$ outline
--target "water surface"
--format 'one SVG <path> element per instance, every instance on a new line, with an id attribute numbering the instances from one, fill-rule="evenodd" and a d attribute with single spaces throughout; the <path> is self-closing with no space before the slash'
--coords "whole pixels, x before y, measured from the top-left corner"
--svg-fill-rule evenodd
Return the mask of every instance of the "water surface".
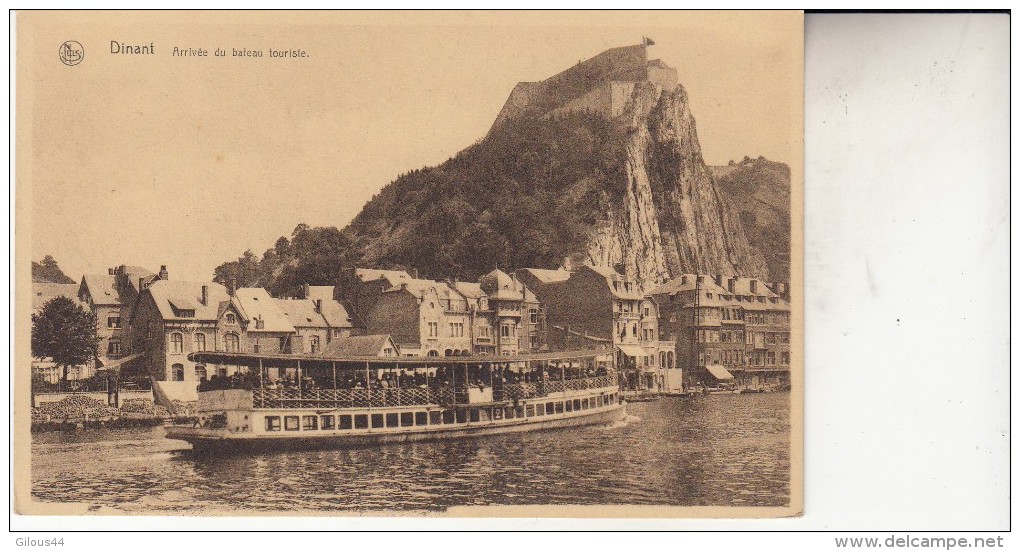
<path id="1" fill-rule="evenodd" d="M 389 445 L 367 449 L 276 452 L 250 456 L 193 456 L 187 443 L 163 438 L 163 427 L 99 431 L 80 434 L 46 433 L 32 435 L 33 496 L 40 501 L 80 502 L 132 512 L 199 514 L 203 511 L 237 509 L 255 512 L 284 512 L 290 510 L 351 511 L 387 509 L 440 511 L 450 506 L 495 505 L 555 505 L 640 504 L 682 506 L 724 505 L 787 506 L 789 498 L 789 393 L 714 395 L 690 399 L 666 398 L 653 402 L 628 404 L 629 419 L 611 427 L 591 427 L 434 442 Z"/>

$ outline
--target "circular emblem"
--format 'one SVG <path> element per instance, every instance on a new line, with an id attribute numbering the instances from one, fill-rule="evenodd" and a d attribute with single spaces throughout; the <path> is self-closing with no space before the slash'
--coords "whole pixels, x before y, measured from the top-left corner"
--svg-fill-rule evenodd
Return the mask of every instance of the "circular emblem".
<path id="1" fill-rule="evenodd" d="M 62 63 L 69 66 L 73 66 L 78 64 L 84 59 L 84 48 L 78 41 L 70 40 L 61 44 L 59 51 L 59 57 Z"/>

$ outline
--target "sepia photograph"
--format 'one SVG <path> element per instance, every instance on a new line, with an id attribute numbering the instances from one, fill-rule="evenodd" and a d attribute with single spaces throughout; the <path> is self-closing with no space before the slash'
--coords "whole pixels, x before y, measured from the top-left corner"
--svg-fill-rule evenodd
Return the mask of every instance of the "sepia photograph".
<path id="1" fill-rule="evenodd" d="M 14 317 L 14 509 L 21 515 L 253 515 L 754 518 L 796 517 L 803 513 L 803 214 L 804 26 L 802 12 L 26 12 L 17 13 L 17 284 Z"/>

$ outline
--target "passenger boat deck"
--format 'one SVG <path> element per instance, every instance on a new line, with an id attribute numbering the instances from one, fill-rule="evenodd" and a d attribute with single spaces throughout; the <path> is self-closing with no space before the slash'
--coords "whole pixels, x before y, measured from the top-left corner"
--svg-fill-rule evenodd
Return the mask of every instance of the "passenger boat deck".
<path id="1" fill-rule="evenodd" d="M 397 358 L 330 358 L 207 352 L 193 353 L 195 360 L 220 366 L 216 370 L 228 375 L 199 385 L 198 421 L 191 425 L 167 427 L 167 437 L 189 441 L 196 450 L 232 448 L 253 449 L 361 446 L 612 423 L 625 415 L 611 353 L 599 350 L 498 357 Z"/>

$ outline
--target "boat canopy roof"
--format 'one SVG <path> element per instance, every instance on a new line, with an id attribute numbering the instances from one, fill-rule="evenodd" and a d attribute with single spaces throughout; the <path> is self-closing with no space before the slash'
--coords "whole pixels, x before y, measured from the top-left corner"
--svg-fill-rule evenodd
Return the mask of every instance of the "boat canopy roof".
<path id="1" fill-rule="evenodd" d="M 194 352 L 188 355 L 190 361 L 202 363 L 238 365 L 257 365 L 261 362 L 264 366 L 296 366 L 298 362 L 309 364 L 334 364 L 338 367 L 347 367 L 363 369 L 367 366 L 382 368 L 398 365 L 408 369 L 456 365 L 487 365 L 539 361 L 566 361 L 603 356 L 612 356 L 613 350 L 609 348 L 591 348 L 566 351 L 531 353 L 505 356 L 501 355 L 431 356 L 358 356 L 330 357 L 318 354 L 272 354 L 237 352 L 208 351 Z"/>

